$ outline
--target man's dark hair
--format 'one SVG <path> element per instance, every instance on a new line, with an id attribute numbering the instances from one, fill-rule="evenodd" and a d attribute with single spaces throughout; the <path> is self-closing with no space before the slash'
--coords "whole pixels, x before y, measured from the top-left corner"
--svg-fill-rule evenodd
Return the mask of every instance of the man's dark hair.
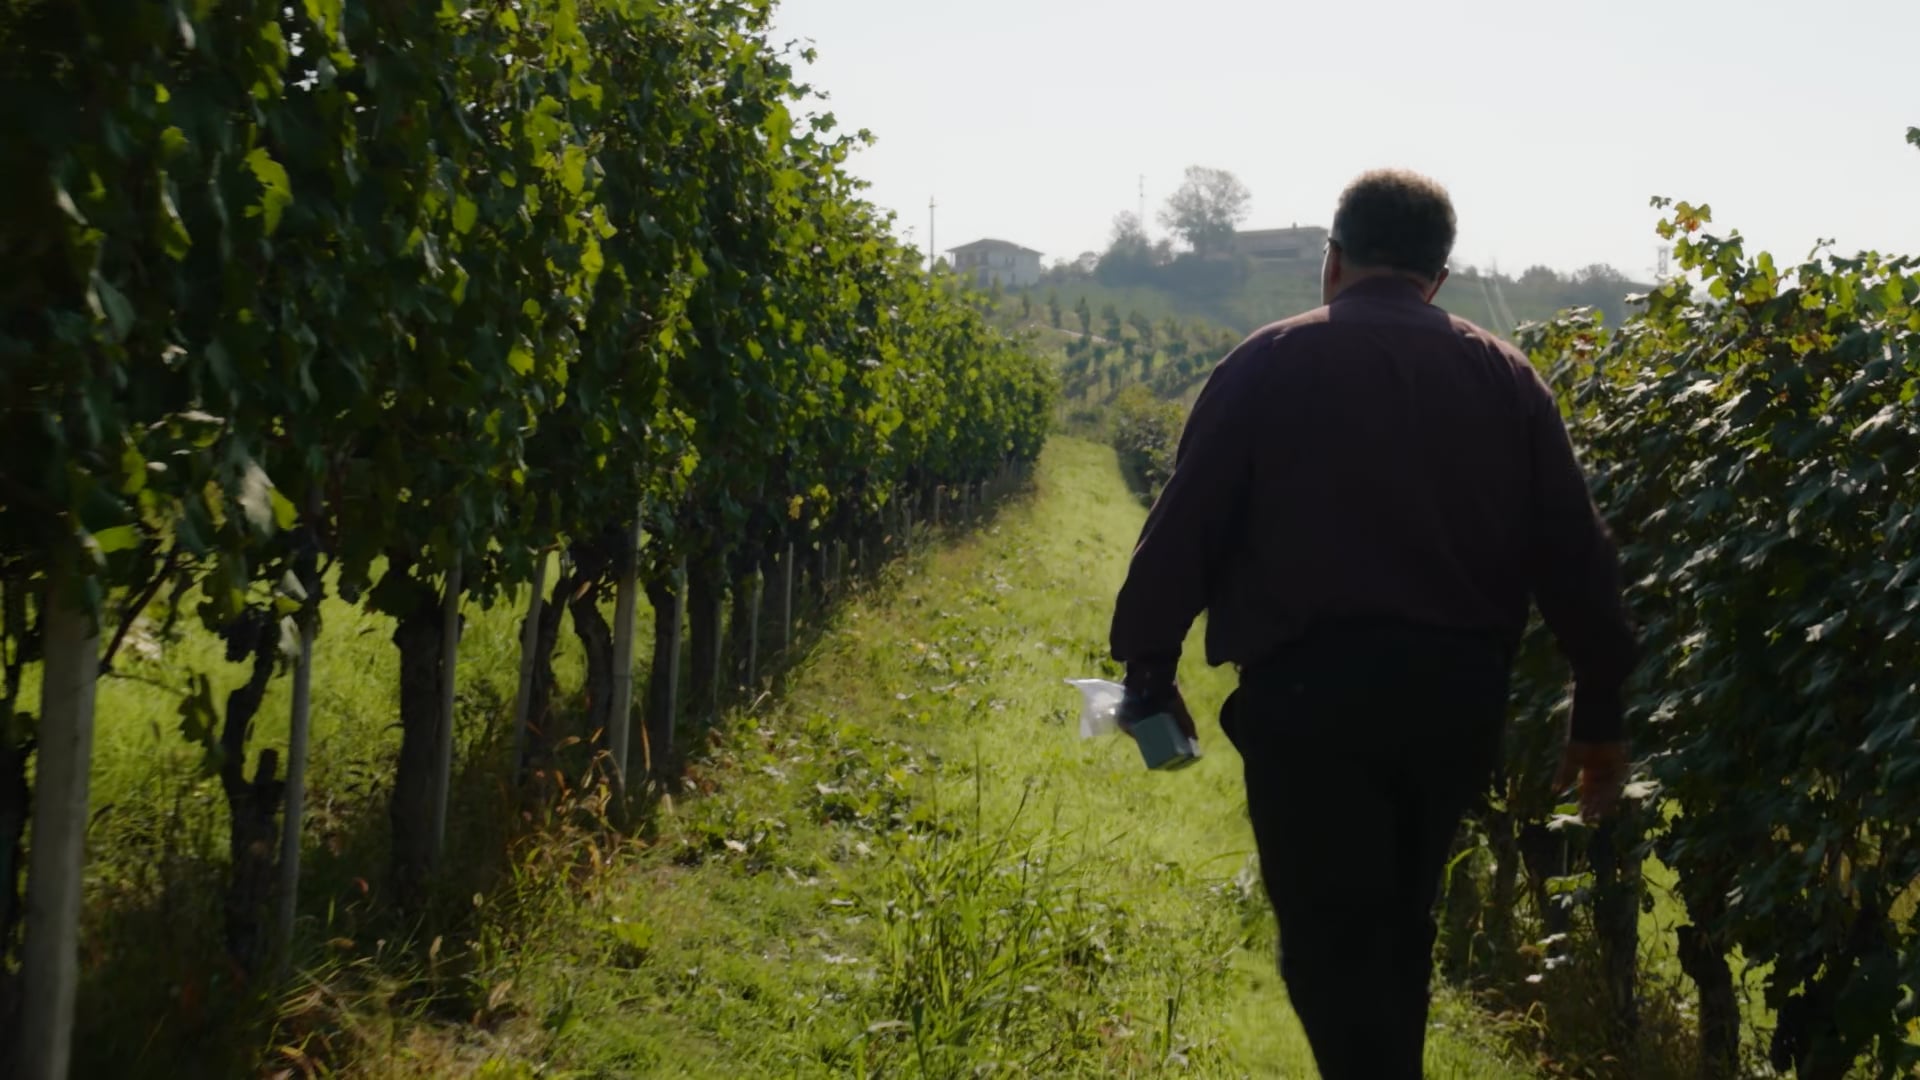
<path id="1" fill-rule="evenodd" d="M 1360 266 L 1398 270 L 1435 278 L 1444 269 L 1456 236 L 1456 216 L 1448 194 L 1440 184 L 1414 172 L 1398 169 L 1377 169 L 1361 174 L 1346 187 L 1339 200 L 1329 237 L 1350 262 Z"/>

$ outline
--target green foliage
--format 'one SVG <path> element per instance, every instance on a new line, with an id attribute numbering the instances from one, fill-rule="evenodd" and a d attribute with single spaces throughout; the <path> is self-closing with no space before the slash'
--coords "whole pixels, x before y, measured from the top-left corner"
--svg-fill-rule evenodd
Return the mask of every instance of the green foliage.
<path id="1" fill-rule="evenodd" d="M 556 1 L 473 19 L 429 6 L 230 5 L 204 24 L 173 9 L 96 22 L 85 5 L 37 5 L 8 38 L 9 140 L 29 165 L 8 201 L 4 393 L 36 420 L 9 427 L 0 539 L 14 580 L 59 576 L 97 605 L 103 587 L 143 581 L 171 541 L 227 578 L 208 615 L 228 618 L 247 580 L 279 578 L 290 525 L 307 520 L 357 596 L 379 557 L 403 578 L 464 561 L 466 588 L 481 598 L 527 575 L 529 547 L 617 522 L 647 498 L 668 559 L 683 536 L 732 536 L 756 503 L 785 507 L 789 494 L 873 510 L 905 479 L 973 477 L 1037 452 L 1048 382 L 1033 362 L 985 328 L 952 291 L 926 282 L 840 167 L 857 139 L 831 137 L 830 118 L 795 122 L 791 106 L 806 93 L 765 38 L 766 6 L 660 7 Z M 79 85 L 125 87 L 101 110 Z M 374 600 L 405 607 L 419 591 L 391 588 Z"/>
<path id="2" fill-rule="evenodd" d="M 1133 385 L 1120 392 L 1113 404 L 1110 439 L 1118 454 L 1124 472 L 1151 499 L 1157 496 L 1171 474 L 1185 419 L 1185 410 L 1177 403 L 1160 400 L 1140 385 Z"/>
<path id="3" fill-rule="evenodd" d="M 1920 521 L 1910 480 L 1920 460 L 1920 264 L 1909 258 L 1819 255 L 1789 270 L 1747 250 L 1740 236 L 1709 234 L 1710 208 L 1658 200 L 1679 268 L 1698 276 L 1703 296 L 1679 278 L 1647 296 L 1645 313 L 1614 332 L 1579 312 L 1530 329 L 1527 346 L 1558 387 L 1600 503 L 1617 533 L 1646 652 L 1630 706 L 1646 771 L 1672 810 L 1652 827 L 1652 852 L 1675 871 L 1689 917 L 1715 947 L 1768 966 L 1766 1001 L 1779 1018 L 1770 1056 L 1804 1076 L 1835 1076 L 1868 1053 L 1879 1076 L 1906 1075 L 1920 1059 L 1913 1037 L 1920 942 L 1912 915 L 1920 869 L 1920 741 L 1915 738 L 1913 671 L 1920 670 Z M 1518 690 L 1536 716 L 1561 694 L 1562 680 L 1539 666 Z"/>
<path id="4" fill-rule="evenodd" d="M 1155 244 L 1145 233 L 1144 225 L 1133 212 L 1127 211 L 1115 215 L 1107 249 L 1100 256 L 1093 272 L 1099 281 L 1115 285 L 1134 284 L 1153 279 L 1173 257 L 1169 242 L 1164 239 Z"/>
<path id="5" fill-rule="evenodd" d="M 171 537 L 198 558 L 232 566 L 236 583 L 277 571 L 288 526 L 309 518 L 356 593 L 379 556 L 403 574 L 464 562 L 468 588 L 483 598 L 527 573 L 529 545 L 624 517 L 642 497 L 663 508 L 660 533 L 727 532 L 752 498 L 783 507 L 789 494 L 874 508 L 916 468 L 935 478 L 974 476 L 1036 452 L 1047 384 L 1032 362 L 988 331 L 950 289 L 927 283 L 841 166 L 859 138 L 833 136 L 830 118 L 794 118 L 805 89 L 766 39 L 766 5 L 662 6 L 553 0 L 477 19 L 428 5 L 244 4 L 203 20 L 182 9 L 96 19 L 86 5 L 35 5 L 7 38 L 8 142 L 25 162 L 8 201 L 4 393 L 36 419 L 8 430 L 4 552 L 36 577 L 71 562 L 65 581 L 90 588 L 141 580 Z M 77 86 L 122 87 L 103 108 Z"/>
<path id="6" fill-rule="evenodd" d="M 1156 347 L 1156 327 L 1152 320 L 1140 312 L 1129 312 L 1127 320 L 1127 326 L 1134 331 L 1134 335 L 1146 349 L 1150 350 Z"/>
<path id="7" fill-rule="evenodd" d="M 1186 169 L 1184 183 L 1169 199 L 1160 216 L 1163 225 L 1181 236 L 1195 252 L 1206 255 L 1226 250 L 1232 243 L 1236 228 L 1249 214 L 1251 196 L 1244 184 L 1226 170 L 1191 165 Z"/>

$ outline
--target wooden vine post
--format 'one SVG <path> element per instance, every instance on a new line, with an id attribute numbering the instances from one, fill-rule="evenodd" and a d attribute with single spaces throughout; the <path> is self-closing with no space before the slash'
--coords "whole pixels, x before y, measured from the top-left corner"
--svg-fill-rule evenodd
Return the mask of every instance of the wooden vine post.
<path id="1" fill-rule="evenodd" d="M 21 1080 L 65 1080 L 70 1058 L 79 955 L 77 934 L 81 904 L 85 833 L 90 819 L 89 782 L 96 690 L 100 664 L 97 633 L 92 616 L 56 596 L 45 615 L 43 704 L 35 771 L 33 834 L 25 909 L 21 980 L 23 995 L 15 1073 Z"/>
<path id="2" fill-rule="evenodd" d="M 672 617 L 665 646 L 667 661 L 663 707 L 648 735 L 649 767 L 656 779 L 670 779 L 679 705 L 680 662 L 683 628 L 686 622 L 687 566 L 683 556 L 674 571 L 675 584 L 672 606 Z"/>
<path id="3" fill-rule="evenodd" d="M 305 783 L 309 757 L 313 643 L 316 630 L 321 584 L 308 557 L 298 577 L 306 595 L 295 617 L 299 626 L 298 653 L 294 665 L 287 768 L 285 783 L 278 891 L 278 905 L 274 954 L 282 976 L 289 968 L 297 912 L 303 836 Z"/>
<path id="4" fill-rule="evenodd" d="M 613 650 L 613 678 L 607 737 L 617 790 L 625 791 L 628 772 L 631 728 L 635 627 L 637 606 L 639 549 L 641 540 L 640 515 L 636 511 L 620 556 L 620 570 L 617 584 Z"/>
<path id="5" fill-rule="evenodd" d="M 781 619 L 781 650 L 785 651 L 791 649 L 793 642 L 793 602 L 796 550 L 793 542 L 789 541 L 781 561 L 782 582 Z"/>
<path id="6" fill-rule="evenodd" d="M 757 684 L 759 652 L 763 602 L 765 587 L 765 573 L 757 567 L 750 580 L 751 593 L 750 614 L 747 631 L 747 647 L 745 661 L 745 685 L 750 688 Z"/>
<path id="7" fill-rule="evenodd" d="M 550 554 L 543 549 L 536 552 L 526 619 L 522 630 L 520 663 L 513 718 L 513 757 L 517 778 L 525 763 L 529 731 L 531 702 L 536 654 L 538 650 L 539 626 L 543 612 L 546 578 Z"/>
<path id="8" fill-rule="evenodd" d="M 437 866 L 444 852 L 453 755 L 453 729 L 459 630 L 459 603 L 462 573 L 460 560 L 457 556 L 447 573 L 442 612 L 442 640 L 439 708 L 433 798 L 433 823 L 430 862 Z"/>
<path id="9" fill-rule="evenodd" d="M 696 645 L 696 651 L 703 647 L 708 649 L 703 670 L 698 673 L 696 685 L 702 690 L 702 700 L 698 703 L 704 723 L 717 723 L 723 682 L 724 628 L 726 592 L 724 588 L 714 587 L 707 599 L 710 622 L 707 634 L 708 646 Z"/>

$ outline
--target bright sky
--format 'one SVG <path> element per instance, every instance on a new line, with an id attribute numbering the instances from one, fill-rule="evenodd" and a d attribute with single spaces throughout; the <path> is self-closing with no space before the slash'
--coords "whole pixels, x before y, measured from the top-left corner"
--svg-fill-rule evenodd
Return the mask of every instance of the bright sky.
<path id="1" fill-rule="evenodd" d="M 880 140 L 853 160 L 875 203 L 898 212 L 897 231 L 925 249 L 930 195 L 939 198 L 936 242 L 944 249 L 988 235 L 1024 244 L 1056 259 L 1103 247 L 1115 213 L 1136 208 L 1144 174 L 1150 233 L 1161 235 L 1156 212 L 1190 163 L 1229 169 L 1252 190 L 1251 228 L 1327 222 L 1339 190 L 1351 174 L 1379 164 L 1415 167 L 1449 186 L 1461 221 L 1455 265 L 1497 263 L 1510 274 L 1540 262 L 1563 270 L 1602 261 L 1644 280 L 1655 260 L 1653 194 L 1711 204 L 1716 230 L 1736 229 L 1783 260 L 1799 260 L 1820 237 L 1844 249 L 1920 253 L 1920 154 L 1903 136 L 1920 118 L 1920 1 L 1906 0 L 1489 0 L 1296 3 L 1264 0 L 779 0 L 775 39 L 811 38 L 819 61 L 798 74 L 830 95 L 824 105 L 847 129 L 870 128 Z"/>

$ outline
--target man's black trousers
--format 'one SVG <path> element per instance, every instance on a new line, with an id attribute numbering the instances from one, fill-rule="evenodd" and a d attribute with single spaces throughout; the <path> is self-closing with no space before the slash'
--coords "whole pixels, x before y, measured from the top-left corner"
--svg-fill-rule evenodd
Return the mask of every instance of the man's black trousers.
<path id="1" fill-rule="evenodd" d="M 1499 751 L 1510 670 L 1509 648 L 1492 637 L 1388 623 L 1323 628 L 1244 674 L 1223 712 L 1222 725 L 1244 758 L 1248 802 L 1265 886 L 1279 921 L 1282 975 L 1325 1080 L 1419 1080 L 1427 1023 L 1437 894 L 1450 846 L 1466 808 L 1484 791 Z"/>

